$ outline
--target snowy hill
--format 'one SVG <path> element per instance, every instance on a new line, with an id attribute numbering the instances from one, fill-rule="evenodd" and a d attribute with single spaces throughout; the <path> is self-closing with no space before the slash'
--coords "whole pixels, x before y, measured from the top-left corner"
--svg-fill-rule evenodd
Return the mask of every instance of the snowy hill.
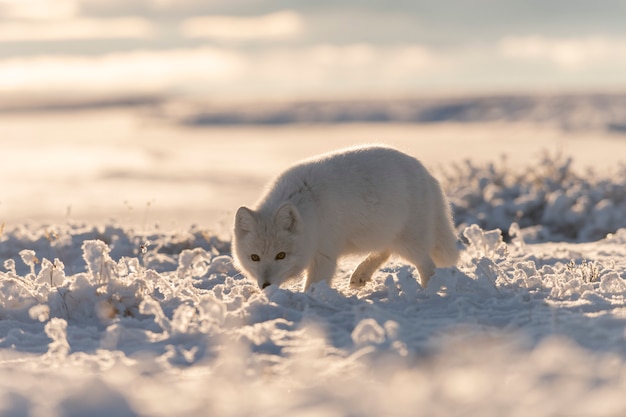
<path id="1" fill-rule="evenodd" d="M 190 105 L 180 117 L 181 122 L 188 125 L 290 124 L 295 123 L 349 123 L 360 122 L 383 123 L 425 123 L 458 122 L 466 123 L 503 121 L 508 122 L 525 122 L 555 125 L 567 130 L 589 129 L 622 132 L 626 131 L 626 95 L 593 94 L 585 95 L 482 96 L 391 100 L 360 100 L 278 103 L 223 105 Z"/>
<path id="2" fill-rule="evenodd" d="M 322 100 L 312 101 L 229 102 L 225 101 L 216 102 L 164 95 L 96 96 L 42 97 L 38 98 L 6 97 L 0 105 L 0 114 L 31 112 L 37 113 L 119 108 L 144 110 L 143 115 L 166 119 L 188 126 L 271 125 L 300 124 L 385 123 L 402 123 L 423 124 L 448 122 L 465 123 L 492 122 L 523 122 L 556 126 L 568 131 L 585 130 L 599 130 L 609 132 L 622 133 L 626 131 L 626 94 L 583 93 L 579 94 L 490 95 L 428 96 L 411 98 Z"/>

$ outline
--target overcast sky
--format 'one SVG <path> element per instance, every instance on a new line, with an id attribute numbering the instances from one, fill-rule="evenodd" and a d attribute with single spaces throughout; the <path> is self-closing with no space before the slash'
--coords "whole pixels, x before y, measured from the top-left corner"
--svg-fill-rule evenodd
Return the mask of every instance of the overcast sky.
<path id="1" fill-rule="evenodd" d="M 87 0 L 0 0 L 0 94 L 43 93 L 85 93 L 125 94 L 165 92 L 196 94 L 207 97 L 263 98 L 288 97 L 400 95 L 439 92 L 499 92 L 585 90 L 624 90 L 626 86 L 626 0 L 444 0 L 432 1 L 408 0 Z"/>

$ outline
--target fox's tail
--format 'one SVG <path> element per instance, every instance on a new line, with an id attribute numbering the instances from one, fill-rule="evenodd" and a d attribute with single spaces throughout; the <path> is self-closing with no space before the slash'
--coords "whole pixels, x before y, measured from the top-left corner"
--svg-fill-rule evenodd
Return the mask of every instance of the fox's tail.
<path id="1" fill-rule="evenodd" d="M 459 257 L 459 251 L 457 247 L 458 237 L 455 230 L 453 220 L 451 208 L 440 187 L 436 187 L 439 189 L 441 207 L 438 208 L 435 219 L 435 244 L 431 253 L 434 262 L 437 267 L 448 267 L 457 265 Z"/>

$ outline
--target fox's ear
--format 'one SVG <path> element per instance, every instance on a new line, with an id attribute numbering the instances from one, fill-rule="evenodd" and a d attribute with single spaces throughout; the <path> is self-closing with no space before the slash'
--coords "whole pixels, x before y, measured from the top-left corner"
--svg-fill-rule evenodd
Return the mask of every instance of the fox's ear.
<path id="1" fill-rule="evenodd" d="M 274 222 L 278 227 L 291 232 L 296 232 L 300 225 L 300 216 L 297 208 L 293 204 L 289 203 L 283 203 L 277 210 L 274 215 Z"/>
<path id="2" fill-rule="evenodd" d="M 253 230 L 257 224 L 257 216 L 255 212 L 245 207 L 240 207 L 236 213 L 235 218 L 235 233 L 239 236 L 245 235 Z"/>

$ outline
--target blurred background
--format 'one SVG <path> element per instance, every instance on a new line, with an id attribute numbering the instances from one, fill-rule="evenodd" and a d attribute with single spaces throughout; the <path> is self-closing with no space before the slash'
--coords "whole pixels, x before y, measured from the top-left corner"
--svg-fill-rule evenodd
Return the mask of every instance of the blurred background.
<path id="1" fill-rule="evenodd" d="M 626 28 L 623 23 L 626 5 L 623 0 L 574 1 L 507 0 L 443 1 L 397 0 L 285 1 L 277 0 L 0 0 L 0 72 L 0 89 L 3 93 L 80 95 L 189 94 L 222 99 L 304 98 L 405 95 L 426 93 L 560 91 L 564 89 L 612 91 L 624 87 L 626 75 Z"/>
<path id="2" fill-rule="evenodd" d="M 253 202 L 267 179 L 298 158 L 342 146 L 366 142 L 385 142 L 403 148 L 433 166 L 467 158 L 482 161 L 508 154 L 511 165 L 532 163 L 533 155 L 542 150 L 573 154 L 582 166 L 607 167 L 623 161 L 626 120 L 626 3 L 622 0 L 488 0 L 462 1 L 344 0 L 339 1 L 225 0 L 0 0 L 0 139 L 2 146 L 0 218 L 4 222 L 125 219 L 140 224 L 158 221 L 183 224 L 227 222 L 234 207 Z"/>

